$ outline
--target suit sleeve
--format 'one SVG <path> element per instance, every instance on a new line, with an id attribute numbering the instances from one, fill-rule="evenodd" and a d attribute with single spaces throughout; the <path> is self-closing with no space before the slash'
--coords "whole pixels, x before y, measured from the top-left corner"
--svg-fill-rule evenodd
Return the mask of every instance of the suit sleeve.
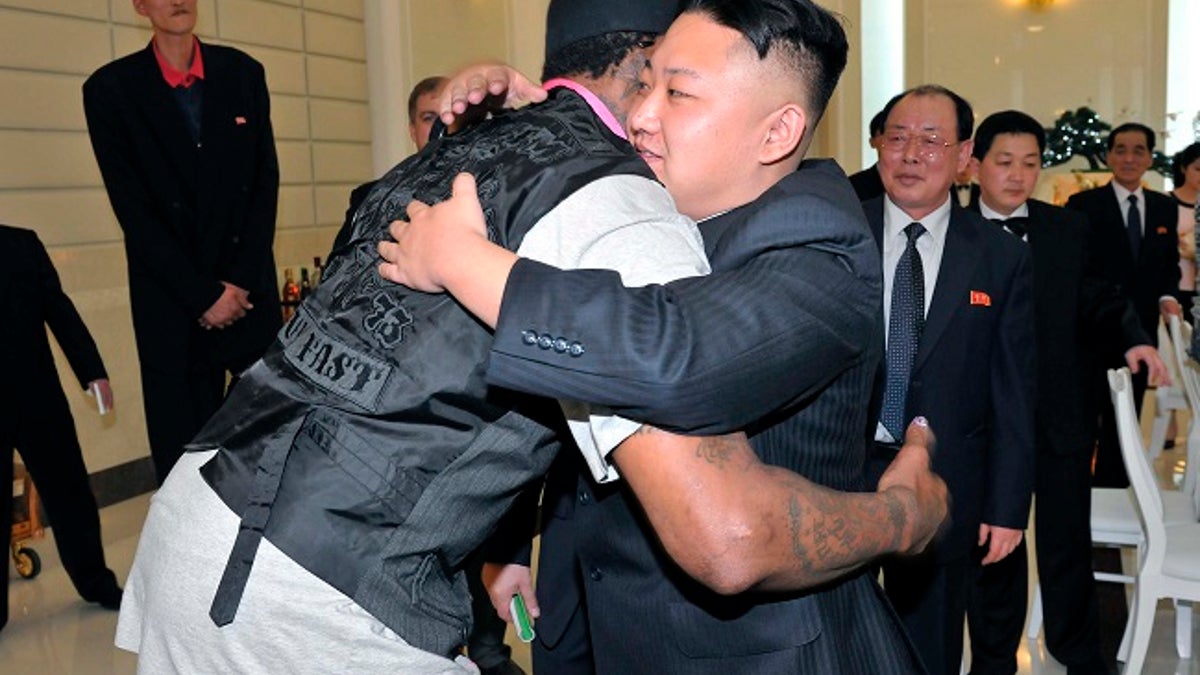
<path id="1" fill-rule="evenodd" d="M 736 250 L 745 251 L 712 275 L 639 288 L 624 288 L 617 273 L 597 270 L 562 271 L 527 260 L 520 260 L 508 278 L 488 370 L 489 382 L 511 388 L 606 406 L 617 414 L 679 433 L 716 434 L 738 430 L 776 409 L 814 394 L 839 373 L 873 352 L 868 342 L 879 335 L 873 329 L 879 310 L 879 259 L 867 228 L 845 227 L 849 215 L 816 198 L 787 199 L 739 227 Z M 580 348 L 561 352 L 542 347 L 560 337 Z M 795 227 L 795 213 L 806 213 L 805 228 Z"/>
<path id="2" fill-rule="evenodd" d="M 255 114 L 261 125 L 256 136 L 257 145 L 254 153 L 256 169 L 249 207 L 242 224 L 240 241 L 228 281 L 244 289 L 257 288 L 262 277 L 264 261 L 271 260 L 276 223 L 279 185 L 279 169 L 270 115 L 270 101 L 262 66 L 256 62 L 250 61 L 252 70 L 251 85 Z"/>
<path id="3" fill-rule="evenodd" d="M 67 358 L 82 388 L 86 389 L 91 381 L 108 377 L 95 342 L 71 300 L 62 289 L 60 280 L 45 248 L 36 236 L 32 236 L 31 253 L 34 259 L 40 296 L 46 322 Z"/>
<path id="4" fill-rule="evenodd" d="M 995 340 L 991 365 L 992 437 L 988 456 L 989 489 L 982 522 L 992 525 L 1015 529 L 1026 529 L 1033 486 L 1035 453 L 1034 436 L 1034 411 L 1036 376 L 1034 323 L 1032 289 L 1032 266 L 1027 247 L 1021 247 L 1018 262 L 1014 265 Z"/>
<path id="5" fill-rule="evenodd" d="M 119 119 L 118 94 L 110 84 L 92 79 L 83 88 L 85 113 L 90 138 L 110 201 L 124 233 L 127 250 L 139 267 L 148 271 L 162 287 L 166 289 L 191 316 L 198 318 L 219 298 L 224 289 L 219 280 L 201 272 L 176 239 L 170 227 L 155 210 L 143 172 L 150 169 L 138 166 L 128 151 L 132 146 L 131 130 Z"/>

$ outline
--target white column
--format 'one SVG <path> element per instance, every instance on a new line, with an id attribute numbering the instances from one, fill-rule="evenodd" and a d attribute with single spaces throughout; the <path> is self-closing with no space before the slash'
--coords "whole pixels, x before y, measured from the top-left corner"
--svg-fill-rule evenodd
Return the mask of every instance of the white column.
<path id="1" fill-rule="evenodd" d="M 861 149 L 863 166 L 869 166 L 877 160 L 877 152 L 869 146 L 869 136 L 865 128 L 870 119 L 884 106 L 891 97 L 904 89 L 905 45 L 905 0 L 861 0 L 861 32 L 859 38 L 862 62 L 862 117 L 864 128 Z"/>
<path id="2" fill-rule="evenodd" d="M 409 0 L 363 0 L 369 106 L 372 135 L 372 162 L 375 175 L 381 175 L 414 150 L 407 133 L 407 97 L 412 85 L 409 25 Z"/>
<path id="3" fill-rule="evenodd" d="M 1195 48 L 1196 32 L 1200 25 L 1200 4 L 1193 0 L 1170 0 L 1168 12 L 1168 38 L 1167 51 L 1166 104 L 1168 136 L 1161 145 L 1164 152 L 1172 154 L 1200 139 L 1200 128 L 1194 128 L 1193 123 L 1200 124 L 1200 87 L 1196 87 L 1197 75 Z"/>

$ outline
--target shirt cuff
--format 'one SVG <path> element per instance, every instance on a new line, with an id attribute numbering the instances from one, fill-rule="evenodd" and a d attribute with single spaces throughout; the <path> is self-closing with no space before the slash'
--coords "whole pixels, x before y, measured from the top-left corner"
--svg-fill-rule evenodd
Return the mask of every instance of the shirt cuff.
<path id="1" fill-rule="evenodd" d="M 563 410 L 573 437 L 594 480 L 598 483 L 611 483 L 620 479 L 619 473 L 608 457 L 627 438 L 638 431 L 642 427 L 641 423 L 618 417 L 606 408 L 570 401 L 559 401 Z"/>

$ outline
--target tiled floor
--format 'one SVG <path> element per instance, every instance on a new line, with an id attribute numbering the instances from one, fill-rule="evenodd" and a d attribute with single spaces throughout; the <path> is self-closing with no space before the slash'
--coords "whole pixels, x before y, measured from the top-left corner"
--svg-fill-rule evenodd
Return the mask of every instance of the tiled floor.
<path id="1" fill-rule="evenodd" d="M 117 615 L 82 602 L 73 592 L 59 562 L 51 540 L 52 534 L 33 544 L 43 559 L 43 572 L 34 580 L 23 580 L 10 570 L 10 618 L 8 626 L 0 634 L 0 674 L 7 675 L 101 675 L 134 673 L 136 665 L 134 657 L 112 647 L 111 642 Z M 132 561 L 138 535 L 149 501 L 147 495 L 103 509 L 102 519 L 109 562 L 120 578 L 124 578 Z M 1159 607 L 1145 673 L 1155 675 L 1200 675 L 1200 657 L 1184 660 L 1177 659 L 1174 647 L 1173 616 L 1169 603 L 1163 602 Z M 1018 657 L 1022 674 L 1057 674 L 1066 672 L 1045 652 L 1040 639 L 1024 642 Z M 1164 454 L 1160 462 L 1165 478 L 1179 463 L 1184 451 L 1176 450 Z M 517 662 L 528 669 L 528 649 L 511 639 Z M 1200 623 L 1195 621 L 1193 643 L 1200 651 Z"/>

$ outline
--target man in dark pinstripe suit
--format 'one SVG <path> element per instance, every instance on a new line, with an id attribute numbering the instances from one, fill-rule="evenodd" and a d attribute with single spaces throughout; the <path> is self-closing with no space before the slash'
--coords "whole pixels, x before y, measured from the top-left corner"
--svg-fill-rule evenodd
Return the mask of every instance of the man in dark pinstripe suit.
<path id="1" fill-rule="evenodd" d="M 552 553 L 561 576 L 549 593 L 578 592 L 584 605 L 539 626 L 561 638 L 567 631 L 583 631 L 589 652 L 566 666 L 534 667 L 543 672 L 761 672 L 918 673 L 922 667 L 874 581 L 858 567 L 886 550 L 919 550 L 929 534 L 892 491 L 854 495 L 834 492 L 862 490 L 870 400 L 882 346 L 880 263 L 861 211 L 845 175 L 832 162 L 799 163 L 846 59 L 846 39 L 835 19 L 808 1 L 766 0 L 759 2 L 695 2 L 667 33 L 641 79 L 642 100 L 630 119 L 631 139 L 685 212 L 701 222 L 714 275 L 641 289 L 623 289 L 618 276 L 604 271 L 560 272 L 526 260 L 515 261 L 477 237 L 457 240 L 441 254 L 384 267 L 385 276 L 429 291 L 447 289 L 498 330 L 487 376 L 495 384 L 607 405 L 623 415 L 675 431 L 714 434 L 743 429 L 752 436 L 681 437 L 648 428 L 623 440 L 613 457 L 626 481 L 599 485 L 572 467 L 551 477 L 543 507 L 559 518 L 543 526 L 543 572 Z M 392 229 L 399 242 L 381 249 L 394 262 L 403 250 L 420 250 L 422 232 L 443 234 L 469 211 L 465 194 Z M 504 274 L 485 283 L 474 275 L 498 263 Z M 579 350 L 541 349 L 558 336 Z M 900 543 L 900 530 L 921 531 L 920 542 Z M 910 451 L 901 462 L 926 459 Z M 714 135 L 729 146 L 712 148 Z"/>

